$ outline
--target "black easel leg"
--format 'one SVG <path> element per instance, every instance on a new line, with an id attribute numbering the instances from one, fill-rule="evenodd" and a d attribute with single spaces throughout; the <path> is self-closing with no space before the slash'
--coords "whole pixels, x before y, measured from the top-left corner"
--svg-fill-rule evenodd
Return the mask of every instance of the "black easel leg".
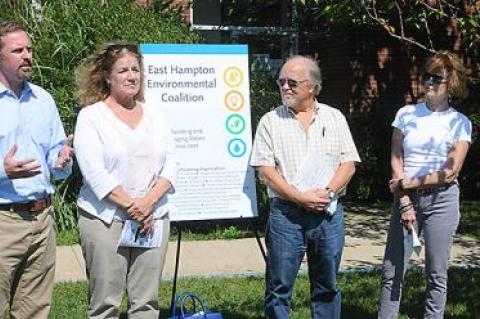
<path id="1" fill-rule="evenodd" d="M 176 293 L 176 289 L 178 273 L 179 262 L 180 254 L 180 250 L 181 238 L 182 232 L 181 225 L 177 225 L 178 236 L 177 241 L 176 257 L 175 262 L 175 269 L 174 274 L 172 291 L 171 300 L 170 313 L 173 313 L 174 309 L 173 310 Z"/>
<path id="2" fill-rule="evenodd" d="M 266 262 L 266 253 L 261 241 L 259 233 L 257 228 L 254 224 L 254 230 L 255 236 L 261 252 L 265 262 Z"/>

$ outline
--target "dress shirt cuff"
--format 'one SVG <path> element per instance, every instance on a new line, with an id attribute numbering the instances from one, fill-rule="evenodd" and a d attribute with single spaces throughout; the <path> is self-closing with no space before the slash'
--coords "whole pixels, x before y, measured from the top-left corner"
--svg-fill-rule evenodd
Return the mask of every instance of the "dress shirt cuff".
<path id="1" fill-rule="evenodd" d="M 361 161 L 360 157 L 358 155 L 354 154 L 348 154 L 350 155 L 345 155 L 341 157 L 340 162 L 341 163 L 351 162 L 355 162 L 360 163 Z"/>
<path id="2" fill-rule="evenodd" d="M 71 161 L 64 166 L 65 167 L 58 169 L 54 168 L 53 167 L 51 172 L 54 179 L 57 180 L 61 180 L 65 179 L 71 174 L 73 165 L 73 160 L 71 160 Z"/>
<path id="3" fill-rule="evenodd" d="M 270 167 L 275 167 L 275 163 L 276 162 L 265 159 L 254 159 L 256 160 L 251 160 L 249 164 L 250 166 L 255 167 L 265 166 Z"/>
<path id="4" fill-rule="evenodd" d="M 0 182 L 5 180 L 9 179 L 8 176 L 7 176 L 4 168 L 4 164 L 0 162 Z"/>
<path id="5" fill-rule="evenodd" d="M 61 180 L 65 179 L 71 174 L 73 163 L 73 159 L 67 164 L 62 168 L 57 169 L 55 166 L 58 160 L 58 156 L 59 152 L 61 149 L 61 144 L 59 144 L 51 150 L 49 152 L 47 162 L 50 172 L 53 177 L 54 180 Z"/>

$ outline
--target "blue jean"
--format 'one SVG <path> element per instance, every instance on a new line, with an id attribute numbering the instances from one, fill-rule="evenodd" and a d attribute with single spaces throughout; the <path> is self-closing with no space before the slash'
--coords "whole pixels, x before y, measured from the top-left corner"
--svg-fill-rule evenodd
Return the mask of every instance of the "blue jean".
<path id="1" fill-rule="evenodd" d="M 343 207 L 339 203 L 336 214 L 329 216 L 322 212 L 314 213 L 308 211 L 294 203 L 280 199 L 275 198 L 270 201 L 270 213 L 267 223 L 266 235 L 267 257 L 265 307 L 266 317 L 270 319 L 279 318 L 289 318 L 290 305 L 294 283 L 304 256 L 307 252 L 308 270 L 310 285 L 310 305 L 312 318 L 321 318 L 336 319 L 340 318 L 341 308 L 341 293 L 336 281 L 336 275 L 340 264 L 344 243 L 344 226 Z"/>

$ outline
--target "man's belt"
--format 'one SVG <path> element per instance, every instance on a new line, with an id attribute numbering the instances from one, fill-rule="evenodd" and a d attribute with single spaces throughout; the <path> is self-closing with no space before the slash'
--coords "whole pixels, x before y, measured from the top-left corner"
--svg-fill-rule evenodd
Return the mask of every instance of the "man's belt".
<path id="1" fill-rule="evenodd" d="M 38 214 L 45 210 L 45 209 L 51 205 L 51 197 L 50 195 L 43 199 L 35 200 L 23 203 L 18 203 L 0 204 L 0 210 L 6 211 L 17 212 L 25 212 L 25 211 L 29 212 L 33 214 Z"/>

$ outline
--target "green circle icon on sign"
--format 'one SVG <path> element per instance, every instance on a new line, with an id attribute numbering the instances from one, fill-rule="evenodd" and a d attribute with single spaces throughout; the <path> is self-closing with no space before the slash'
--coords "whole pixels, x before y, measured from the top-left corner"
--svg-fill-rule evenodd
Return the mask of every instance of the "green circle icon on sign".
<path id="1" fill-rule="evenodd" d="M 228 131 L 232 134 L 239 134 L 245 130 L 246 125 L 245 121 L 243 117 L 237 114 L 233 114 L 228 117 L 226 121 L 226 127 Z"/>

